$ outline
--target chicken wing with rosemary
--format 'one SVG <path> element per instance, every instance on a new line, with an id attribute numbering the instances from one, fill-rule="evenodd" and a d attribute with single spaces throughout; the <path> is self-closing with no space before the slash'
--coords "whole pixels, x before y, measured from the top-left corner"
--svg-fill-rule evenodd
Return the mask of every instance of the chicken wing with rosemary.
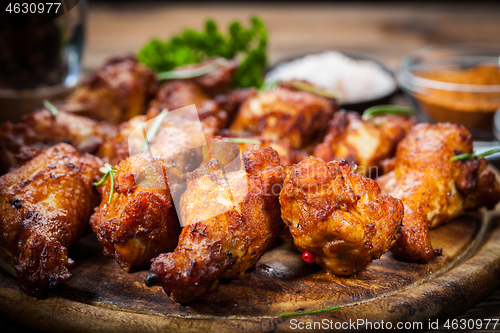
<path id="1" fill-rule="evenodd" d="M 357 165 L 357 172 L 374 179 L 383 173 L 383 161 L 394 156 L 396 149 L 398 143 L 404 138 L 416 121 L 411 117 L 399 115 L 383 115 L 377 116 L 370 120 L 363 120 L 358 113 L 352 112 L 340 111 L 334 117 L 329 126 L 328 132 L 324 138 L 322 143 L 315 147 L 313 155 L 327 161 L 344 159 L 353 165 Z"/>
<path id="2" fill-rule="evenodd" d="M 452 161 L 455 156 L 464 153 L 473 153 L 473 140 L 471 135 L 462 125 L 446 123 L 439 123 L 434 125 L 426 124 L 416 125 L 399 145 L 397 151 L 394 170 L 376 180 L 383 192 L 403 200 L 405 209 L 401 236 L 392 249 L 394 253 L 407 260 L 427 262 L 440 253 L 440 250 L 433 250 L 429 234 L 429 229 L 440 225 L 463 213 L 467 209 L 483 207 L 492 208 L 500 199 L 500 187 L 493 173 L 488 168 L 485 158 L 474 158 Z"/>
<path id="3" fill-rule="evenodd" d="M 138 62 L 135 56 L 120 56 L 109 60 L 104 66 L 99 69 L 80 87 L 66 100 L 59 106 L 64 110 L 77 113 L 98 120 L 104 120 L 116 124 L 128 120 L 137 115 L 145 113 L 148 104 L 155 94 L 157 89 L 155 73 L 143 65 Z"/>
<path id="4" fill-rule="evenodd" d="M 48 289 L 65 282 L 72 276 L 69 270 L 74 264 L 68 256 L 68 250 L 80 237 L 88 225 L 89 218 L 94 208 L 99 202 L 99 196 L 93 185 L 98 176 L 99 168 L 102 163 L 97 157 L 85 154 L 79 154 L 75 148 L 67 144 L 61 143 L 45 150 L 22 166 L 7 174 L 0 177 L 0 239 L 2 247 L 14 260 L 19 285 L 23 291 L 32 296 L 39 296 Z"/>
<path id="5" fill-rule="evenodd" d="M 175 248 L 180 230 L 180 226 L 175 209 L 171 191 L 178 193 L 177 188 L 173 189 L 172 186 L 183 186 L 184 178 L 187 171 L 191 171 L 201 163 L 202 158 L 201 149 L 193 149 L 204 145 L 205 139 L 198 122 L 187 119 L 176 122 L 164 119 L 156 135 L 148 140 L 150 149 L 131 156 L 120 162 L 114 169 L 114 177 L 110 177 L 100 187 L 102 202 L 90 219 L 90 223 L 99 240 L 104 246 L 104 253 L 109 257 L 114 257 L 123 269 L 128 271 L 132 268 L 146 266 L 150 260 L 161 253 L 170 251 Z M 144 140 L 140 144 L 148 146 Z"/>
<path id="6" fill-rule="evenodd" d="M 53 114 L 46 109 L 42 109 L 31 113 L 23 117 L 20 123 L 14 124 L 7 122 L 0 127 L 0 144 L 1 150 L 0 155 L 1 171 L 6 172 L 13 166 L 22 164 L 34 157 L 44 149 L 52 145 L 63 142 L 71 144 L 80 152 L 95 153 L 100 146 L 115 137 L 116 133 L 116 126 L 103 122 L 99 122 L 89 118 L 60 110 Z"/>
<path id="7" fill-rule="evenodd" d="M 287 141 L 293 149 L 303 149 L 321 138 L 327 128 L 328 123 L 337 107 L 333 100 L 291 87 L 283 84 L 273 89 L 261 91 L 252 95 L 243 103 L 230 127 L 231 131 L 240 136 L 258 136 L 271 141 Z"/>
<path id="8" fill-rule="evenodd" d="M 334 275 L 353 275 L 373 260 L 379 258 L 390 249 L 399 237 L 404 208 L 400 200 L 381 193 L 375 181 L 354 172 L 345 160 L 326 162 L 318 158 L 309 157 L 291 168 L 287 175 L 280 195 L 281 215 L 293 238 L 293 242 L 302 252 L 310 252 L 316 256 L 316 262 Z"/>
<path id="9" fill-rule="evenodd" d="M 213 158 L 196 170 L 188 180 L 188 186 L 181 199 L 181 215 L 186 224 L 181 233 L 178 244 L 174 252 L 162 254 L 153 260 L 147 285 L 159 283 L 174 300 L 180 303 L 187 303 L 207 292 L 217 289 L 219 280 L 223 278 L 236 278 L 252 266 L 272 244 L 283 228 L 283 224 L 280 217 L 278 197 L 284 175 L 277 153 L 270 147 L 265 148 L 255 145 L 250 147 L 241 154 L 245 169 L 226 173 L 226 180 L 229 185 L 225 185 L 225 180 L 213 170 L 221 170 L 215 166 L 226 158 L 224 153 L 219 158 L 213 144 L 218 141 L 208 141 Z"/>

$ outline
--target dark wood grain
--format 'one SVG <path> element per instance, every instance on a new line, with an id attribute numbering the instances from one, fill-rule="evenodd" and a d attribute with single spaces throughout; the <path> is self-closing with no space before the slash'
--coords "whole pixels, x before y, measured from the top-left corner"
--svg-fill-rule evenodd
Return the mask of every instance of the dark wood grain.
<path id="1" fill-rule="evenodd" d="M 185 307 L 175 303 L 159 287 L 147 288 L 144 281 L 147 271 L 124 273 L 115 262 L 100 255 L 102 248 L 93 235 L 86 236 L 69 252 L 78 265 L 72 272 L 74 276 L 68 283 L 55 289 L 44 300 L 27 296 L 20 291 L 14 278 L 5 271 L 0 271 L 0 311 L 12 319 L 43 331 L 58 332 L 111 331 L 115 332 L 144 330 L 169 332 L 181 329 L 187 331 L 207 331 L 215 329 L 220 332 L 273 330 L 278 331 L 291 331 L 289 318 L 278 318 L 279 314 L 286 312 L 307 311 L 338 305 L 342 306 L 341 310 L 300 317 L 304 320 L 321 320 L 325 318 L 336 321 L 345 321 L 361 318 L 373 321 L 419 321 L 457 314 L 473 305 L 495 289 L 500 282 L 500 225 L 485 212 L 465 215 L 431 233 L 434 246 L 443 248 L 443 255 L 426 265 L 398 261 L 390 253 L 375 261 L 355 277 L 333 277 L 314 265 L 305 264 L 293 247 L 285 243 L 267 252 L 252 270 L 239 279 L 224 281 L 218 291 L 206 295 Z"/>

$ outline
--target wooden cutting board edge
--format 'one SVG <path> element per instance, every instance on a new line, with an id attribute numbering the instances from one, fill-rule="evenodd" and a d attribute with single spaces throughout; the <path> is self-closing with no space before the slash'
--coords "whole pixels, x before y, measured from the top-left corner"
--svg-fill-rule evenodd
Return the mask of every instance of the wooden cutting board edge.
<path id="1" fill-rule="evenodd" d="M 465 258 L 443 275 L 424 284 L 399 292 L 338 310 L 303 316 L 279 318 L 275 317 L 235 318 L 184 318 L 132 312 L 83 303 L 52 295 L 45 299 L 38 299 L 30 297 L 21 292 L 14 279 L 0 279 L 0 312 L 22 324 L 45 331 L 56 332 L 142 332 L 146 330 L 153 332 L 233 332 L 237 331 L 254 332 L 292 332 L 289 320 L 294 319 L 306 322 L 323 320 L 344 321 L 360 318 L 374 322 L 382 320 L 395 323 L 399 321 L 422 321 L 425 329 L 429 319 L 454 316 L 472 306 L 500 286 L 500 224 L 492 214 L 488 214 L 485 229 L 480 231 L 479 240 L 465 252 L 471 254 L 469 258 Z"/>

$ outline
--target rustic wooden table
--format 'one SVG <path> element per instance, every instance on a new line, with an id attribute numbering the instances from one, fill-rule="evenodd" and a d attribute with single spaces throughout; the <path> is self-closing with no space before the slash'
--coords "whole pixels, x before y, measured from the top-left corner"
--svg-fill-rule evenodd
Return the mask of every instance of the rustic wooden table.
<path id="1" fill-rule="evenodd" d="M 452 3 L 444 4 L 419 3 L 403 4 L 314 3 L 234 4 L 215 3 L 209 4 L 179 4 L 167 2 L 143 3 L 130 3 L 90 4 L 89 9 L 87 42 L 83 64 L 86 71 L 93 71 L 108 57 L 120 52 L 135 52 L 152 37 L 166 38 L 186 27 L 201 29 L 206 18 L 214 18 L 222 29 L 234 18 L 247 22 L 249 17 L 254 14 L 260 16 L 266 24 L 270 34 L 270 63 L 301 53 L 328 49 L 335 50 L 348 50 L 370 53 L 385 59 L 391 68 L 396 68 L 398 59 L 406 53 L 430 44 L 475 42 L 500 44 L 500 5 L 471 2 L 467 4 Z M 500 288 L 481 302 L 454 319 L 500 319 Z M 1 332 L 34 332 L 0 315 Z M 399 102 L 405 103 L 403 97 L 399 97 Z"/>

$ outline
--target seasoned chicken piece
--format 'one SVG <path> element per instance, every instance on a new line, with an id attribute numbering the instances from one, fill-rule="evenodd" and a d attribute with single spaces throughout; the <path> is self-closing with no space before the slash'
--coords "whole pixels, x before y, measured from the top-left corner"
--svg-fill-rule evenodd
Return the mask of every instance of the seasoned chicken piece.
<path id="1" fill-rule="evenodd" d="M 100 148 L 96 154 L 106 162 L 112 165 L 116 165 L 120 162 L 129 157 L 129 140 L 133 140 L 135 145 L 142 144 L 143 140 L 137 137 L 131 138 L 130 135 L 133 131 L 148 123 L 147 122 L 157 117 L 160 113 L 159 109 L 151 108 L 146 115 L 142 115 L 136 116 L 128 121 L 121 123 L 118 127 L 117 134 L 111 139 L 105 142 Z M 205 137 L 213 137 L 219 132 L 219 122 L 214 116 L 209 116 L 200 121 Z"/>
<path id="2" fill-rule="evenodd" d="M 147 115 L 138 115 L 129 120 L 124 122 L 117 126 L 116 135 L 112 138 L 104 143 L 99 149 L 96 154 L 106 162 L 112 165 L 116 165 L 120 162 L 129 157 L 129 142 L 128 142 L 130 134 L 136 129 L 141 127 L 149 120 Z"/>
<path id="3" fill-rule="evenodd" d="M 411 117 L 395 115 L 387 115 L 377 116 L 370 120 L 363 120 L 358 113 L 353 112 L 339 111 L 330 123 L 328 132 L 324 138 L 322 143 L 315 147 L 313 155 L 327 161 L 345 159 L 352 165 L 357 165 L 357 172 L 362 174 L 371 178 L 375 178 L 383 173 L 383 161 L 394 156 L 397 145 L 407 134 L 416 121 Z"/>
<path id="4" fill-rule="evenodd" d="M 230 129 L 239 136 L 252 136 L 256 135 L 268 140 L 275 141 L 281 140 L 289 143 L 293 149 L 302 149 L 321 138 L 327 127 L 328 122 L 332 117 L 337 106 L 330 100 L 307 92 L 294 89 L 285 85 L 283 85 L 271 90 L 266 90 L 249 97 L 241 106 Z"/>
<path id="5" fill-rule="evenodd" d="M 138 62 L 135 56 L 120 56 L 109 60 L 104 66 L 99 69 L 60 106 L 64 110 L 77 113 L 98 120 L 105 120 L 116 124 L 128 120 L 137 115 L 144 113 L 149 102 L 155 95 L 157 88 L 155 73 L 143 65 Z"/>
<path id="6" fill-rule="evenodd" d="M 188 187 L 181 199 L 181 214 L 186 224 L 179 238 L 179 243 L 174 252 L 162 254 L 153 260 L 147 285 L 160 283 L 166 292 L 178 303 L 187 303 L 207 292 L 217 289 L 219 280 L 223 278 L 235 278 L 241 275 L 254 264 L 271 245 L 284 227 L 280 217 L 278 197 L 284 175 L 277 153 L 270 147 L 264 148 L 254 145 L 245 150 L 242 155 L 244 170 L 229 172 L 226 175 L 231 192 L 222 177 L 216 173 L 220 166 L 226 163 L 224 154 L 218 156 L 213 140 L 208 142 L 212 150 L 212 159 L 195 171 L 188 180 Z M 241 186 L 245 182 L 247 187 Z"/>
<path id="7" fill-rule="evenodd" d="M 165 119 L 155 137 L 149 140 L 151 154 L 147 151 L 131 156 L 120 162 L 115 169 L 114 193 L 109 204 L 108 200 L 110 195 L 110 178 L 100 187 L 102 202 L 90 219 L 90 223 L 99 240 L 104 246 L 104 253 L 109 257 L 114 257 L 123 269 L 128 271 L 132 268 L 145 266 L 160 253 L 171 251 L 175 248 L 180 229 L 172 195 L 172 184 L 182 186 L 185 181 L 185 174 L 198 166 L 202 160 L 201 149 L 193 149 L 193 142 L 198 141 L 197 147 L 201 147 L 205 142 L 205 138 L 200 130 L 199 124 L 188 119 L 177 122 Z"/>
<path id="8" fill-rule="evenodd" d="M 373 260 L 379 258 L 391 248 L 398 238 L 404 209 L 401 201 L 386 194 L 381 194 L 378 186 L 375 181 L 354 172 L 345 160 L 328 162 L 311 156 L 293 167 L 286 177 L 280 196 L 281 214 L 292 235 L 294 244 L 303 252 L 310 252 L 316 255 L 316 262 L 334 275 L 353 275 Z"/>
<path id="9" fill-rule="evenodd" d="M 281 140 L 277 141 L 271 141 L 257 136 L 241 138 L 237 137 L 229 131 L 224 131 L 221 135 L 229 140 L 237 140 L 241 151 L 244 151 L 252 145 L 260 143 L 260 147 L 271 147 L 278 153 L 282 167 L 287 171 L 292 165 L 299 162 L 308 156 L 309 156 L 305 151 L 292 149 L 289 143 Z"/>
<path id="10" fill-rule="evenodd" d="M 68 256 L 68 250 L 81 236 L 88 224 L 88 220 L 99 200 L 98 192 L 93 188 L 93 183 L 97 178 L 101 161 L 95 156 L 78 153 L 75 148 L 67 144 L 61 143 L 45 150 L 26 164 L 0 178 L 0 242 L 2 247 L 14 260 L 19 285 L 23 291 L 32 296 L 39 296 L 48 289 L 65 282 L 72 276 L 69 270 L 74 264 Z"/>
<path id="11" fill-rule="evenodd" d="M 90 219 L 90 223 L 99 240 L 104 246 L 104 254 L 110 258 L 114 257 L 124 270 L 128 271 L 132 268 L 145 266 L 149 264 L 150 260 L 162 252 L 172 251 L 176 246 L 180 228 L 171 194 L 165 179 L 159 179 L 165 185 L 163 189 L 158 185 L 158 175 L 165 173 L 165 163 L 160 159 L 153 161 L 147 153 L 142 153 L 130 157 L 121 162 L 115 169 L 114 192 L 110 203 L 107 202 L 110 195 L 110 178 L 100 187 L 102 202 Z M 142 173 L 143 178 L 138 184 L 134 176 Z"/>
<path id="12" fill-rule="evenodd" d="M 478 208 L 484 206 L 491 209 L 500 199 L 500 187 L 494 175 L 487 167 L 487 163 L 483 158 L 451 161 L 454 156 L 464 153 L 473 153 L 473 140 L 471 135 L 462 125 L 446 123 L 440 123 L 435 125 L 425 124 L 416 125 L 399 145 L 397 149 L 395 167 L 393 171 L 377 179 L 382 191 L 402 200 L 405 206 L 402 233 L 400 238 L 391 250 L 406 260 L 427 262 L 441 251 L 432 249 L 428 230 L 447 222 L 459 215 L 469 208 Z"/>
<path id="13" fill-rule="evenodd" d="M 53 116 L 48 110 L 43 109 L 24 116 L 19 124 L 14 124 L 7 122 L 0 127 L 0 160 L 2 173 L 7 172 L 12 166 L 21 165 L 35 156 L 44 149 L 52 145 L 63 142 L 73 145 L 80 152 L 94 153 L 101 145 L 115 136 L 116 132 L 115 126 L 104 122 L 98 122 L 94 120 L 68 112 L 59 111 L 57 116 Z"/>

